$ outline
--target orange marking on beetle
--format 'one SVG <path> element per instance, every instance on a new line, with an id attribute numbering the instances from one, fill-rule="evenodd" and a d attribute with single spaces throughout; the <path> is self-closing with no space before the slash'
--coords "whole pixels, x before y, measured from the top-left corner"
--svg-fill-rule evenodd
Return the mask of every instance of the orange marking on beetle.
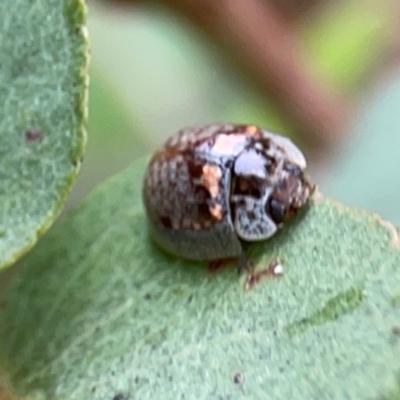
<path id="1" fill-rule="evenodd" d="M 219 194 L 219 184 L 222 174 L 221 168 L 215 165 L 205 164 L 202 169 L 203 173 L 201 180 L 202 185 L 209 191 L 212 197 L 217 197 Z"/>
<path id="2" fill-rule="evenodd" d="M 210 206 L 209 209 L 211 215 L 218 220 L 221 220 L 223 216 L 222 207 L 221 205 L 217 204 L 216 205 Z"/>
<path id="3" fill-rule="evenodd" d="M 253 136 L 258 135 L 259 131 L 259 130 L 256 126 L 252 125 L 248 125 L 250 126 L 247 126 L 246 131 L 249 135 Z"/>

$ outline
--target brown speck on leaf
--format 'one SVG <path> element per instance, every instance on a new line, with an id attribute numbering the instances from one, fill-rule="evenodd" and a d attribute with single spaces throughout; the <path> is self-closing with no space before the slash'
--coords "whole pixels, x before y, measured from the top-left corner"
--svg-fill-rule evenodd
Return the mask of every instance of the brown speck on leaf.
<path id="1" fill-rule="evenodd" d="M 236 374 L 235 375 L 233 381 L 236 384 L 243 384 L 244 380 L 244 374 L 240 372 Z"/>
<path id="2" fill-rule="evenodd" d="M 270 277 L 277 277 L 283 275 L 283 266 L 278 258 L 274 258 L 268 265 L 266 268 L 256 271 L 254 266 L 248 266 L 247 270 L 248 274 L 244 286 L 245 290 L 251 290 L 264 279 Z"/>
<path id="3" fill-rule="evenodd" d="M 35 142 L 41 140 L 43 137 L 43 135 L 41 131 L 39 130 L 30 129 L 25 131 L 25 140 L 28 142 Z"/>
<path id="4" fill-rule="evenodd" d="M 400 326 L 393 326 L 391 330 L 392 334 L 396 336 L 400 336 Z"/>
<path id="5" fill-rule="evenodd" d="M 222 269 L 230 263 L 233 261 L 230 259 L 220 259 L 218 260 L 213 260 L 209 262 L 208 267 L 208 272 L 212 273 L 213 274 L 220 272 Z"/>
<path id="6" fill-rule="evenodd" d="M 127 398 L 124 394 L 120 393 L 116 394 L 113 398 L 113 400 L 127 400 Z"/>

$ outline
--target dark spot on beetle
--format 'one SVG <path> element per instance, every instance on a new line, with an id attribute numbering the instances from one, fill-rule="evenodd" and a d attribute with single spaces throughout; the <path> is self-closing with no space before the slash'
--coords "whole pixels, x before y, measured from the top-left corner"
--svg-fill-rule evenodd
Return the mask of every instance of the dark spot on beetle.
<path id="1" fill-rule="evenodd" d="M 241 372 L 234 374 L 233 382 L 236 384 L 243 384 L 244 380 L 244 374 Z"/>
<path id="2" fill-rule="evenodd" d="M 96 391 L 96 387 L 92 387 L 92 392 L 95 392 Z"/>
<path id="3" fill-rule="evenodd" d="M 279 372 L 282 373 L 284 372 L 284 368 L 283 367 L 279 367 Z"/>
<path id="4" fill-rule="evenodd" d="M 160 219 L 160 221 L 164 227 L 169 228 L 169 229 L 172 228 L 172 222 L 170 218 L 166 216 L 161 216 Z"/>
<path id="5" fill-rule="evenodd" d="M 233 187 L 233 195 L 240 195 L 251 196 L 257 198 L 261 198 L 260 184 L 259 180 L 253 177 L 251 178 L 245 178 L 241 176 L 234 176 Z"/>
<path id="6" fill-rule="evenodd" d="M 193 295 L 190 295 L 188 298 L 187 302 L 190 304 L 191 303 L 193 299 Z"/>
<path id="7" fill-rule="evenodd" d="M 115 371 L 113 369 L 111 372 L 112 377 L 113 376 L 115 375 Z"/>
<path id="8" fill-rule="evenodd" d="M 254 210 L 249 210 L 247 213 L 247 215 L 249 219 L 249 220 L 253 221 L 257 219 L 256 212 L 255 214 Z"/>
<path id="9" fill-rule="evenodd" d="M 134 380 L 134 381 L 136 384 L 139 383 L 140 380 L 138 376 L 136 376 Z"/>
<path id="10" fill-rule="evenodd" d="M 286 210 L 284 205 L 276 199 L 272 197 L 270 197 L 265 207 L 266 208 L 266 212 L 272 219 L 276 224 L 280 224 L 284 221 L 285 215 Z"/>
<path id="11" fill-rule="evenodd" d="M 199 216 L 200 224 L 202 220 L 211 220 L 212 218 L 211 214 L 210 213 L 210 208 L 208 204 L 206 203 L 199 203 L 197 206 L 197 208 Z"/>
<path id="12" fill-rule="evenodd" d="M 100 327 L 98 326 L 95 327 L 95 332 L 98 333 L 96 332 L 100 332 Z"/>
<path id="13" fill-rule="evenodd" d="M 28 142 L 35 142 L 41 140 L 43 137 L 43 135 L 41 131 L 39 130 L 30 129 L 25 131 L 25 140 Z"/>
<path id="14" fill-rule="evenodd" d="M 195 204 L 186 204 L 187 210 L 187 214 L 190 214 L 195 211 L 197 215 L 195 221 L 202 227 L 208 227 L 215 223 L 216 218 L 211 212 L 213 209 L 213 205 L 211 201 L 211 197 L 210 193 L 204 186 L 200 185 L 196 185 L 194 188 L 195 200 Z M 215 199 L 216 204 L 218 205 L 218 201 L 219 200 Z"/>
<path id="15" fill-rule="evenodd" d="M 285 170 L 291 174 L 291 175 L 302 178 L 303 176 L 303 172 L 299 166 L 295 164 L 290 163 L 286 163 L 284 167 L 284 171 Z"/>
<path id="16" fill-rule="evenodd" d="M 202 177 L 203 173 L 203 164 L 204 163 L 193 160 L 189 160 L 187 163 L 188 170 L 191 178 L 198 179 L 199 179 Z"/>
<path id="17" fill-rule="evenodd" d="M 173 381 L 173 377 L 171 376 L 169 376 L 168 379 L 171 383 Z"/>
<path id="18" fill-rule="evenodd" d="M 145 301 L 146 300 L 150 300 L 152 297 L 150 293 L 146 293 L 144 296 Z"/>

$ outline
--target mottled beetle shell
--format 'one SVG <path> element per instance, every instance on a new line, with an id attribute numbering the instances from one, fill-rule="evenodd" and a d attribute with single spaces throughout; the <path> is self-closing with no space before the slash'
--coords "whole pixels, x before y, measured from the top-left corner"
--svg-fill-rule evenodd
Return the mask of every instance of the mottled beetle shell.
<path id="1" fill-rule="evenodd" d="M 207 126 L 191 127 L 183 129 L 169 139 L 160 150 L 155 153 L 150 161 L 144 178 L 143 197 L 152 238 L 165 250 L 188 259 L 201 260 L 214 260 L 237 257 L 242 254 L 242 241 L 255 241 L 264 240 L 273 235 L 286 219 L 296 213 L 297 209 L 304 205 L 310 193 L 311 186 L 302 174 L 307 162 L 299 149 L 288 139 L 271 133 L 251 125 L 213 124 Z"/>

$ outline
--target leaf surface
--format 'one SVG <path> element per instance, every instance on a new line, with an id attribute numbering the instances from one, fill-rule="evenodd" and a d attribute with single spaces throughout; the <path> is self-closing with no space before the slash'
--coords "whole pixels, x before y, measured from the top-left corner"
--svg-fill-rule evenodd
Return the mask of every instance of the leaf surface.
<path id="1" fill-rule="evenodd" d="M 286 226 L 271 240 L 252 246 L 248 251 L 260 271 L 278 256 L 284 269 L 283 276 L 263 279 L 250 290 L 245 290 L 247 275 L 237 276 L 234 265 L 212 274 L 204 264 L 191 263 L 171 257 L 154 246 L 148 238 L 141 200 L 141 184 L 145 162 L 141 160 L 94 191 L 78 209 L 52 230 L 26 258 L 21 272 L 10 288 L 0 321 L 1 381 L 9 383 L 11 392 L 31 398 L 100 399 L 109 400 L 114 398 L 163 399 L 191 398 L 202 399 L 345 399 L 384 398 L 397 390 L 396 377 L 400 368 L 400 306 L 400 256 L 398 232 L 391 225 L 368 213 L 348 208 L 316 194 L 307 210 Z"/>
<path id="2" fill-rule="evenodd" d="M 0 67 L 0 102 L 2 106 L 0 112 L 0 270 L 11 264 L 34 245 L 38 238 L 51 224 L 59 213 L 80 166 L 85 142 L 84 125 L 86 111 L 87 71 L 87 37 L 85 27 L 85 8 L 83 0 L 2 0 L 0 4 L 0 40 L 1 44 Z"/>

